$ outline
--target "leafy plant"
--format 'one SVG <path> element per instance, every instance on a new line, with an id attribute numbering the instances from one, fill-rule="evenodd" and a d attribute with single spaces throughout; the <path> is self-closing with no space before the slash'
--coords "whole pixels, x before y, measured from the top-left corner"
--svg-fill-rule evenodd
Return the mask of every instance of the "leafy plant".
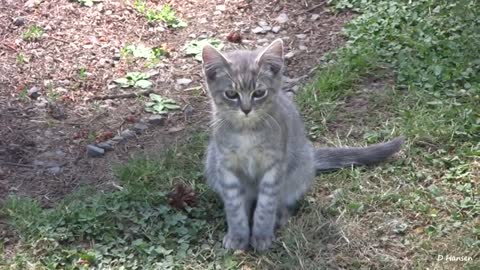
<path id="1" fill-rule="evenodd" d="M 160 10 L 152 9 L 147 7 L 146 1 L 142 0 L 136 0 L 134 3 L 134 8 L 140 13 L 146 17 L 149 22 L 153 22 L 160 21 L 164 22 L 168 27 L 177 28 L 183 28 L 187 26 L 186 22 L 178 18 L 174 9 L 170 5 L 166 4 L 162 6 Z"/>
<path id="2" fill-rule="evenodd" d="M 220 50 L 224 47 L 224 45 L 220 40 L 216 39 L 203 39 L 201 40 L 195 40 L 191 41 L 185 46 L 184 50 L 187 55 L 192 55 L 194 56 L 196 60 L 201 61 L 201 54 L 202 50 L 205 45 L 209 44 Z"/>
<path id="3" fill-rule="evenodd" d="M 28 90 L 29 89 L 25 88 L 21 90 L 20 89 L 18 96 L 19 94 L 19 98 L 23 101 L 24 101 L 24 102 L 29 100 L 28 94 Z"/>
<path id="4" fill-rule="evenodd" d="M 82 81 L 87 79 L 87 71 L 85 67 L 82 67 L 78 69 L 78 76 L 81 81 L 82 79 Z"/>
<path id="5" fill-rule="evenodd" d="M 32 25 L 26 29 L 23 33 L 22 36 L 23 40 L 30 42 L 40 40 L 44 32 L 43 28 L 39 26 L 35 25 Z"/>
<path id="6" fill-rule="evenodd" d="M 180 107 L 173 99 L 165 98 L 159 95 L 151 93 L 149 97 L 151 101 L 145 103 L 145 110 L 152 113 L 157 114 L 166 114 L 170 111 L 172 110 L 176 110 L 180 109 Z"/>
<path id="7" fill-rule="evenodd" d="M 149 88 L 152 86 L 152 82 L 147 79 L 149 79 L 151 75 L 141 72 L 131 72 L 127 73 L 126 77 L 119 78 L 113 81 L 116 83 L 122 87 L 122 88 L 135 87 L 142 88 L 144 89 Z"/>
<path id="8" fill-rule="evenodd" d="M 143 58 L 149 60 L 157 59 L 163 56 L 167 56 L 167 51 L 164 49 L 160 47 L 152 48 L 147 47 L 143 44 L 135 45 L 131 44 L 133 45 L 128 45 L 123 48 L 121 53 L 125 56 L 126 56 L 130 55 L 136 58 Z"/>
<path id="9" fill-rule="evenodd" d="M 24 55 L 26 54 L 20 53 L 18 54 L 17 55 L 16 60 L 17 64 L 22 65 L 29 62 L 29 59 Z"/>

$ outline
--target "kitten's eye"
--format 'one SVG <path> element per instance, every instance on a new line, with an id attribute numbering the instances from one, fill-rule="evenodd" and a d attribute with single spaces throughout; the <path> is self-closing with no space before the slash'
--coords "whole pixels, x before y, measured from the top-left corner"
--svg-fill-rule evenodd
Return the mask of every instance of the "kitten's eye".
<path id="1" fill-rule="evenodd" d="M 230 90 L 226 91 L 224 93 L 227 98 L 230 99 L 234 100 L 239 98 L 239 94 L 236 91 Z"/>
<path id="2" fill-rule="evenodd" d="M 267 90 L 257 90 L 253 92 L 252 97 L 258 99 L 263 97 L 266 96 L 267 92 Z"/>

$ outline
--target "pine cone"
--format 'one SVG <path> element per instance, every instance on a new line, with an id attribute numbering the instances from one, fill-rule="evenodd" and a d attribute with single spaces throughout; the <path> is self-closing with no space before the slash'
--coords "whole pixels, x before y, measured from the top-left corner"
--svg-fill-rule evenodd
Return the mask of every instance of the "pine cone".
<path id="1" fill-rule="evenodd" d="M 186 209 L 184 208 L 188 206 L 190 207 L 194 207 L 196 203 L 196 195 L 195 193 L 190 187 L 183 184 L 179 184 L 175 185 L 174 190 L 168 194 L 169 202 L 170 205 L 175 208 L 180 209 Z"/>

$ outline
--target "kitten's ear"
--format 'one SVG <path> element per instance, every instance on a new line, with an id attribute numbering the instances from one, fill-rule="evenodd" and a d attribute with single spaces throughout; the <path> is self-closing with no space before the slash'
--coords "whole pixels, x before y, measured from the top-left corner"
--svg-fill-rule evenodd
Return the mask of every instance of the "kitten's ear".
<path id="1" fill-rule="evenodd" d="M 274 75 L 276 75 L 282 70 L 284 62 L 283 51 L 283 41 L 280 39 L 276 39 L 257 56 L 256 62 L 259 67 L 263 67 L 267 66 Z"/>
<path id="2" fill-rule="evenodd" d="M 207 44 L 203 47 L 202 54 L 203 66 L 204 72 L 207 78 L 211 80 L 216 78 L 217 73 L 219 69 L 224 69 L 228 67 L 228 60 L 216 49 L 212 46 Z"/>

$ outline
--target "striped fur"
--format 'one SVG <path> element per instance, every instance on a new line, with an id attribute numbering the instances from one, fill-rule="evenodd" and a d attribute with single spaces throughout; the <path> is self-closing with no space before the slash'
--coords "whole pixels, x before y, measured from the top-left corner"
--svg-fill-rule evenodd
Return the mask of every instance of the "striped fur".
<path id="1" fill-rule="evenodd" d="M 307 139 L 304 126 L 297 108 L 292 99 L 282 90 L 283 44 L 281 40 L 276 40 L 265 49 L 254 51 L 235 51 L 224 55 L 209 45 L 203 48 L 203 68 L 211 100 L 212 110 L 211 138 L 207 150 L 205 172 L 208 183 L 222 197 L 226 214 L 228 229 L 223 241 L 224 247 L 228 249 L 246 249 L 250 246 L 257 250 L 264 250 L 270 247 L 274 238 L 274 230 L 288 220 L 289 211 L 300 197 L 308 190 L 317 171 L 356 165 L 376 163 L 382 161 L 400 149 L 403 139 L 398 139 L 386 144 L 381 144 L 363 148 L 328 148 L 315 150 Z"/>

